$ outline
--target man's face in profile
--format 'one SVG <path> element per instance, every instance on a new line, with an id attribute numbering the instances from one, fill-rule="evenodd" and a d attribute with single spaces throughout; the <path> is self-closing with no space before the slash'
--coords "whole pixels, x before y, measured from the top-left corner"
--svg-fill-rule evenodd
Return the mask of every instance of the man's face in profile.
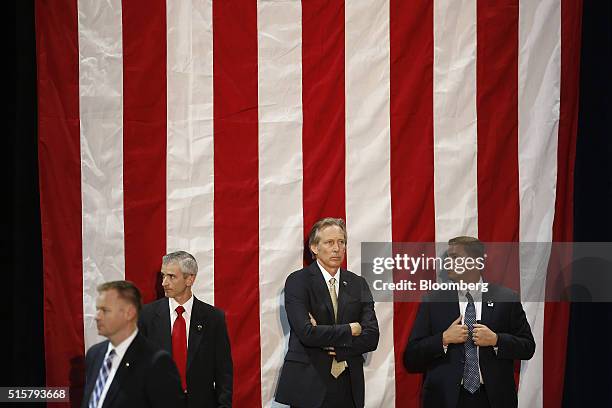
<path id="1" fill-rule="evenodd" d="M 96 315 L 95 319 L 99 335 L 109 338 L 126 327 L 129 323 L 129 314 L 127 310 L 131 305 L 123 299 L 119 297 L 116 290 L 110 289 L 99 293 L 96 303 Z"/>
<path id="2" fill-rule="evenodd" d="M 166 297 L 175 298 L 184 296 L 192 286 L 196 276 L 191 274 L 186 274 L 182 272 L 178 263 L 171 263 L 166 265 L 162 265 L 161 271 L 162 277 L 162 285 Z"/>

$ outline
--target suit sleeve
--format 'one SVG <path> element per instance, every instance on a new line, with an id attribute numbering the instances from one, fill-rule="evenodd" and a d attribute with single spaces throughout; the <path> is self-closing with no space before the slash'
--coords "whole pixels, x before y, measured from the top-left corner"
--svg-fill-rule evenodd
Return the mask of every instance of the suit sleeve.
<path id="1" fill-rule="evenodd" d="M 224 314 L 220 311 L 219 324 L 215 336 L 215 389 L 217 402 L 217 406 L 221 408 L 230 408 L 232 404 L 233 370 L 233 365 L 231 353 L 231 348 Z"/>
<path id="2" fill-rule="evenodd" d="M 360 324 L 362 327 L 362 332 L 360 336 L 351 337 L 351 345 L 348 347 L 335 347 L 337 361 L 343 361 L 350 357 L 361 355 L 368 352 L 376 350 L 379 339 L 379 329 L 376 314 L 375 314 L 373 297 L 365 279 L 360 277 L 362 306 Z"/>
<path id="3" fill-rule="evenodd" d="M 429 301 L 425 300 L 420 303 L 416 318 L 407 344 L 403 356 L 404 367 L 410 372 L 425 372 L 433 361 L 441 357 L 445 357 L 442 340 L 442 333 L 431 333 L 430 315 L 431 311 Z"/>
<path id="4" fill-rule="evenodd" d="M 174 407 L 185 408 L 186 404 L 185 395 L 182 389 L 180 377 L 177 369 L 170 355 L 164 351 L 159 350 L 154 354 L 151 368 L 147 374 L 149 377 L 146 383 L 146 395 L 150 398 L 149 402 L 151 407 L 158 408 Z"/>
<path id="5" fill-rule="evenodd" d="M 285 285 L 285 307 L 289 323 L 291 328 L 297 336 L 302 344 L 309 347 L 344 346 L 349 345 L 351 341 L 351 330 L 349 324 L 333 325 L 321 325 L 313 326 L 310 321 L 308 313 L 307 302 L 307 288 L 303 281 L 296 278 L 295 272 L 287 278 Z"/>
<path id="6" fill-rule="evenodd" d="M 532 357 L 535 351 L 535 342 L 531 330 L 521 303 L 517 297 L 515 302 L 510 303 L 511 311 L 511 333 L 497 333 L 498 337 L 498 345 L 497 358 L 501 359 L 528 360 Z"/>

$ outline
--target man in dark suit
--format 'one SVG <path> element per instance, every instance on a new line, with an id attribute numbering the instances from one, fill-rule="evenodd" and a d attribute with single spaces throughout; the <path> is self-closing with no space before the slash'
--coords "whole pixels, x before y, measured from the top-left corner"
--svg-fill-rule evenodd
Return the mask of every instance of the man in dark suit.
<path id="1" fill-rule="evenodd" d="M 455 269 L 449 271 L 449 278 L 456 283 L 472 284 L 472 290 L 447 290 L 429 293 L 420 305 L 404 355 L 404 364 L 409 372 L 425 372 L 422 393 L 423 407 L 473 407 L 516 407 L 518 403 L 513 370 L 515 360 L 529 360 L 535 352 L 535 343 L 518 295 L 507 288 L 486 283 L 486 291 L 478 290 L 483 288 L 481 272 L 484 268 L 484 262 L 479 268 L 477 260 L 484 260 L 484 246 L 478 239 L 470 237 L 458 237 L 450 240 L 448 254 L 454 261 Z M 468 268 L 466 259 L 473 259 Z"/>
<path id="2" fill-rule="evenodd" d="M 361 277 L 341 268 L 345 255 L 347 235 L 343 219 L 325 218 L 315 223 L 309 235 L 309 247 L 316 261 L 306 268 L 290 274 L 285 283 L 285 307 L 290 326 L 289 346 L 281 373 L 275 397 L 276 401 L 296 407 L 364 407 L 364 393 L 363 354 L 375 350 L 378 344 L 379 332 L 372 296 L 365 280 Z"/>
<path id="3" fill-rule="evenodd" d="M 184 397 L 180 385 L 180 379 L 176 368 L 169 354 L 161 350 L 146 339 L 137 331 L 137 320 L 141 305 L 141 297 L 139 291 L 130 281 L 114 281 L 102 284 L 97 289 L 99 293 L 96 304 L 96 322 L 99 334 L 109 339 L 91 347 L 86 354 L 86 382 L 81 408 L 108 408 L 184 407 Z"/>
<path id="4" fill-rule="evenodd" d="M 165 350 L 171 353 L 177 365 L 187 398 L 188 408 L 217 407 L 232 407 L 232 391 L 233 371 L 230 344 L 224 314 L 221 310 L 199 300 L 192 293 L 191 288 L 195 280 L 198 268 L 195 258 L 185 251 L 177 251 L 164 256 L 162 260 L 162 284 L 166 297 L 144 306 L 139 321 L 139 327 L 143 335 Z"/>

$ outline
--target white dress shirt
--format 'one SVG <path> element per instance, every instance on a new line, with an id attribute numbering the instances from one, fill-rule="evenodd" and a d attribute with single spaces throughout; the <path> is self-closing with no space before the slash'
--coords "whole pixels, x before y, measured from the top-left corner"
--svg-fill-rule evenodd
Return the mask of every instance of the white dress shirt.
<path id="1" fill-rule="evenodd" d="M 114 348 L 115 352 L 115 356 L 114 356 L 109 374 L 97 405 L 98 408 L 102 407 L 107 393 L 109 388 L 125 354 L 138 332 L 137 328 L 131 335 L 115 347 L 113 346 L 111 342 L 109 341 L 107 350 L 104 356 L 102 365 L 113 348 Z"/>
<path id="2" fill-rule="evenodd" d="M 193 295 L 182 305 L 185 310 L 182 315 L 185 321 L 186 325 L 186 332 L 187 348 L 188 346 L 189 338 L 190 322 L 190 318 L 192 313 L 193 303 Z M 173 298 L 169 298 L 170 322 L 170 333 L 172 333 L 173 326 L 178 316 L 176 309 L 180 304 Z"/>
<path id="3" fill-rule="evenodd" d="M 323 277 L 327 285 L 329 291 L 330 281 L 331 278 L 335 278 L 335 284 L 336 294 L 338 298 L 341 284 L 340 286 L 340 269 L 339 267 L 335 275 L 333 276 L 320 264 L 318 260 L 317 259 L 317 264 L 323 275 Z"/>

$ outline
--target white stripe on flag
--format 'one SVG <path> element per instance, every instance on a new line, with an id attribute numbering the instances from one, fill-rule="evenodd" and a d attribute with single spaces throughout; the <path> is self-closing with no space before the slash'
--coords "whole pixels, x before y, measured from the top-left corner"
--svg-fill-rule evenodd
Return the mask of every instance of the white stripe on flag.
<path id="1" fill-rule="evenodd" d="M 557 155 L 560 100 L 561 58 L 561 9 L 560 0 L 545 0 L 537 2 L 521 0 L 519 6 L 518 114 L 519 124 L 518 132 L 520 223 L 520 242 L 551 243 L 554 216 L 557 174 Z M 519 392 L 519 406 L 524 407 L 542 407 L 543 400 L 544 303 L 532 301 L 544 299 L 548 259 L 550 246 L 539 244 L 537 248 L 528 244 L 521 246 L 520 259 L 521 281 L 521 298 L 531 300 L 525 304 L 525 309 L 536 343 L 536 352 L 532 359 L 522 363 Z"/>
<path id="2" fill-rule="evenodd" d="M 345 83 L 346 123 L 346 212 L 349 245 L 348 250 L 348 269 L 359 274 L 361 270 L 361 243 L 369 241 L 392 241 L 391 220 L 390 161 L 390 65 L 389 0 L 352 0 L 345 3 L 345 62 L 346 66 Z M 395 403 L 395 371 L 393 329 L 393 303 L 377 303 L 376 310 L 380 331 L 378 350 L 368 355 L 364 369 L 366 389 L 366 406 L 379 407 L 393 407 Z"/>
<path id="3" fill-rule="evenodd" d="M 291 272 L 301 268 L 303 263 L 302 154 L 302 78 L 301 57 L 302 51 L 301 2 L 284 2 L 259 0 L 257 13 L 258 29 L 258 101 L 259 137 L 258 141 L 259 161 L 259 267 L 260 332 L 261 350 L 261 392 L 262 406 L 273 406 L 274 393 L 285 353 L 289 326 L 284 314 L 283 289 L 286 276 Z"/>
<path id="4" fill-rule="evenodd" d="M 106 281 L 125 279 L 125 269 L 123 202 L 123 80 L 122 13 L 120 0 L 101 2 L 93 0 L 79 0 L 78 6 L 80 146 L 81 156 L 83 295 L 84 331 L 85 349 L 101 340 L 97 333 L 95 322 L 96 285 Z"/>
<path id="5" fill-rule="evenodd" d="M 434 181 L 435 231 L 436 241 L 444 242 L 455 236 L 462 235 L 478 236 L 477 167 L 476 61 L 476 0 L 455 1 L 440 0 L 434 2 L 434 145 Z"/>
<path id="6" fill-rule="evenodd" d="M 186 250 L 193 254 L 198 262 L 199 272 L 193 288 L 195 295 L 205 302 L 214 303 L 214 204 L 213 109 L 213 55 L 212 0 L 199 1 L 167 1 L 167 192 L 167 251 Z"/>

